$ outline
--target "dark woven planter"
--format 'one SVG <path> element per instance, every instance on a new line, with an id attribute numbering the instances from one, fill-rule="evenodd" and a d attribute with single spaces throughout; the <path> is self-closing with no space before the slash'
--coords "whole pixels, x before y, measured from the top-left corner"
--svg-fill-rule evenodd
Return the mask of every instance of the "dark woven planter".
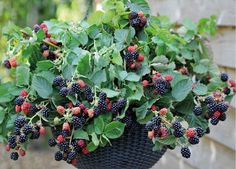
<path id="1" fill-rule="evenodd" d="M 77 168 L 80 169 L 148 169 L 152 167 L 162 156 L 166 151 L 166 147 L 160 152 L 152 152 L 153 143 L 147 138 L 147 132 L 143 126 L 139 125 L 135 125 L 129 132 L 125 132 L 123 136 L 117 140 L 112 140 L 112 146 L 107 145 L 106 147 L 97 149 L 96 151 L 90 154 L 86 155 L 81 155 L 78 160 Z"/>

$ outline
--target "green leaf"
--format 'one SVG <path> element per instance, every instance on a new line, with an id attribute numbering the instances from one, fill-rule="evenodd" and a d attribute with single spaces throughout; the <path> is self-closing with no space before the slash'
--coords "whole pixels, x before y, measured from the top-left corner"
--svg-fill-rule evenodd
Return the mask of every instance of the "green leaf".
<path id="1" fill-rule="evenodd" d="M 53 90 L 51 85 L 48 80 L 43 77 L 35 75 L 34 74 L 32 81 L 32 88 L 37 92 L 40 97 L 45 98 L 43 99 L 50 98 L 48 97 L 52 94 Z"/>
<path id="2" fill-rule="evenodd" d="M 65 79 L 71 79 L 71 78 L 73 75 L 75 70 L 74 66 L 68 64 L 66 65 L 62 68 L 62 74 Z"/>
<path id="3" fill-rule="evenodd" d="M 138 82 L 139 81 L 141 77 L 135 73 L 131 72 L 129 72 L 125 79 L 125 80 L 134 82 Z"/>
<path id="4" fill-rule="evenodd" d="M 135 34 L 135 30 L 132 28 L 128 29 L 119 29 L 115 31 L 115 39 L 117 43 L 117 47 L 120 51 L 121 50 L 124 48 L 125 48 L 125 44 L 129 44 L 132 40 L 132 38 L 133 38 Z"/>
<path id="5" fill-rule="evenodd" d="M 91 69 L 90 62 L 90 57 L 89 55 L 85 55 L 81 58 L 80 58 L 79 62 L 78 60 L 77 69 L 78 73 L 82 75 L 87 75 L 88 73 L 89 71 L 90 73 L 90 67 Z"/>
<path id="6" fill-rule="evenodd" d="M 84 32 L 80 32 L 78 35 L 78 39 L 79 41 L 82 45 L 86 45 L 88 42 L 88 34 L 87 36 L 86 32 L 82 31 Z"/>
<path id="7" fill-rule="evenodd" d="M 151 106 L 156 102 L 156 99 L 152 99 L 154 100 L 150 100 L 149 102 L 146 102 L 141 106 L 137 108 L 135 108 L 136 116 L 137 116 L 137 120 L 141 120 L 145 118 L 148 112 L 148 109 L 152 107 Z"/>
<path id="8" fill-rule="evenodd" d="M 45 34 L 43 30 L 41 29 L 36 33 L 37 39 L 37 41 L 41 41 L 45 38 Z"/>
<path id="9" fill-rule="evenodd" d="M 82 139 L 89 140 L 89 137 L 87 132 L 81 129 L 77 129 L 79 130 L 75 130 L 73 135 L 74 137 L 74 138 L 78 139 Z"/>
<path id="10" fill-rule="evenodd" d="M 193 91 L 195 94 L 200 95 L 206 95 L 208 90 L 207 86 L 201 83 L 197 83 L 194 88 Z"/>
<path id="11" fill-rule="evenodd" d="M 122 56 L 121 58 L 120 52 L 119 52 L 116 50 L 115 50 L 112 55 L 112 63 L 114 63 L 114 64 L 122 66 L 123 61 L 122 60 Z"/>
<path id="12" fill-rule="evenodd" d="M 101 89 L 101 90 L 106 93 L 108 98 L 111 98 L 119 96 L 120 92 L 112 90 L 107 88 L 105 88 Z"/>
<path id="13" fill-rule="evenodd" d="M 185 79 L 180 81 L 173 87 L 171 94 L 172 92 L 172 96 L 176 99 L 175 100 L 180 102 L 180 101 L 184 100 L 192 89 L 192 81 L 189 79 Z"/>
<path id="14" fill-rule="evenodd" d="M 100 117 L 96 117 L 94 120 L 94 126 L 96 134 L 102 134 L 102 133 L 104 129 L 104 127 L 105 125 L 103 120 L 102 117 L 98 116 Z"/>
<path id="15" fill-rule="evenodd" d="M 104 133 L 108 138 L 113 139 L 119 138 L 123 133 L 125 128 L 125 124 L 118 121 L 114 121 L 106 125 Z"/>
<path id="16" fill-rule="evenodd" d="M 106 73 L 105 69 L 97 71 L 96 71 L 91 78 L 91 81 L 95 84 L 99 86 L 102 82 L 106 82 L 107 80 Z"/>
<path id="17" fill-rule="evenodd" d="M 1 106 L 0 108 L 0 124 L 2 124 L 2 122 L 3 122 L 5 117 L 6 111 L 4 111 L 4 110 Z"/>
<path id="18" fill-rule="evenodd" d="M 16 85 L 18 86 L 27 85 L 29 84 L 30 70 L 27 66 L 23 65 L 22 66 L 18 66 L 16 70 L 16 81 L 17 81 Z"/>
<path id="19" fill-rule="evenodd" d="M 92 152 L 94 151 L 99 147 L 97 146 L 92 142 L 90 142 L 87 146 L 89 152 Z"/>
<path id="20" fill-rule="evenodd" d="M 175 143 L 177 139 L 176 137 L 172 135 L 173 136 L 169 136 L 165 138 L 158 139 L 158 142 L 165 145 L 170 145 Z"/>
<path id="21" fill-rule="evenodd" d="M 48 60 L 45 60 L 37 62 L 37 70 L 40 71 L 48 70 L 54 66 L 54 63 L 52 61 Z"/>
<path id="22" fill-rule="evenodd" d="M 92 141 L 95 146 L 98 146 L 99 145 L 99 141 L 97 136 L 96 133 L 92 133 L 91 137 L 92 135 Z"/>

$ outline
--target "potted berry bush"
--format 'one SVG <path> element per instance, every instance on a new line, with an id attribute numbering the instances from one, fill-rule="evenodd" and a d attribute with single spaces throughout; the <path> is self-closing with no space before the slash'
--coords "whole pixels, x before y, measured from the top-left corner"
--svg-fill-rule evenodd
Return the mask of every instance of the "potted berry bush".
<path id="1" fill-rule="evenodd" d="M 0 140 L 6 143 L 6 150 L 13 161 L 26 154 L 27 144 L 49 132 L 54 133 L 47 143 L 58 150 L 54 154 L 55 160 L 59 161 L 63 160 L 81 169 L 135 168 L 146 169 L 154 165 L 168 149 L 173 149 L 180 146 L 180 152 L 184 158 L 190 158 L 191 152 L 189 147 L 199 143 L 201 137 L 210 132 L 209 126 L 218 124 L 226 119 L 229 103 L 236 89 L 234 80 L 229 79 L 227 74 L 219 71 L 217 66 L 212 61 L 211 52 L 207 43 L 207 36 L 216 34 L 216 17 L 205 18 L 196 23 L 187 20 L 181 25 L 172 24 L 167 17 L 161 16 L 157 17 L 151 15 L 146 1 L 104 1 L 103 10 L 91 14 L 87 21 L 77 23 L 53 21 L 46 21 L 31 28 L 22 29 L 16 26 L 11 27 L 5 35 L 8 40 L 8 45 L 3 64 L 9 73 L 10 80 L 1 80 L 0 87 Z"/>

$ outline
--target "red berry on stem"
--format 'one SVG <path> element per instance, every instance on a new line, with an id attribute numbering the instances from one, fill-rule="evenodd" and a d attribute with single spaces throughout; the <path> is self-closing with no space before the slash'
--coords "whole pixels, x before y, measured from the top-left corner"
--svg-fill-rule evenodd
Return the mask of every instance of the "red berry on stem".
<path id="1" fill-rule="evenodd" d="M 156 105 L 152 105 L 151 107 L 151 111 L 156 111 L 157 110 L 157 106 Z"/>
<path id="2" fill-rule="evenodd" d="M 10 59 L 9 58 L 9 62 L 11 66 L 11 67 L 16 68 L 17 66 L 17 62 L 15 57 L 14 57 Z"/>
<path id="3" fill-rule="evenodd" d="M 44 127 L 40 127 L 40 128 L 39 132 L 41 136 L 44 136 L 46 133 L 46 129 Z"/>
<path id="4" fill-rule="evenodd" d="M 144 60 L 144 55 L 140 54 L 139 54 L 137 59 L 140 63 L 141 62 Z"/>
<path id="5" fill-rule="evenodd" d="M 31 104 L 27 102 L 24 102 L 21 107 L 21 110 L 26 114 L 28 114 L 30 111 Z"/>
<path id="6" fill-rule="evenodd" d="M 85 86 L 85 84 L 83 80 L 78 80 L 78 83 L 81 88 L 84 88 Z"/>
<path id="7" fill-rule="evenodd" d="M 85 141 L 83 140 L 78 140 L 77 144 L 82 148 L 86 147 L 85 146 Z"/>
<path id="8" fill-rule="evenodd" d="M 60 143 L 62 143 L 64 141 L 64 137 L 61 135 L 60 135 L 57 137 L 57 141 Z"/>
<path id="9" fill-rule="evenodd" d="M 129 52 L 134 52 L 136 50 L 135 46 L 129 46 L 128 49 Z"/>
<path id="10" fill-rule="evenodd" d="M 186 133 L 187 137 L 194 137 L 196 134 L 196 132 L 194 128 L 191 128 L 187 129 Z"/>
<path id="11" fill-rule="evenodd" d="M 163 108 L 159 110 L 161 111 L 159 112 L 161 116 L 163 116 L 167 114 L 168 110 L 167 108 Z"/>
<path id="12" fill-rule="evenodd" d="M 88 109 L 88 114 L 89 118 L 93 118 L 94 116 L 94 110 L 92 109 Z"/>
<path id="13" fill-rule="evenodd" d="M 144 17 L 144 13 L 141 11 L 139 11 L 138 14 L 139 17 Z"/>
<path id="14" fill-rule="evenodd" d="M 57 106 L 57 112 L 60 114 L 64 114 L 65 110 L 66 109 L 62 106 Z"/>
<path id="15" fill-rule="evenodd" d="M 77 115 L 80 114 L 81 110 L 81 108 L 79 107 L 75 107 L 73 108 L 72 109 L 72 113 L 73 115 Z"/>
<path id="16" fill-rule="evenodd" d="M 21 110 L 21 106 L 16 105 L 15 108 L 15 112 L 19 113 Z"/>
<path id="17" fill-rule="evenodd" d="M 132 63 L 130 66 L 131 69 L 135 69 L 136 65 L 135 63 Z"/>
<path id="18" fill-rule="evenodd" d="M 63 126 L 62 130 L 66 130 L 70 131 L 70 126 L 68 122 L 65 122 L 63 125 Z"/>
<path id="19" fill-rule="evenodd" d="M 165 78 L 166 81 L 171 81 L 173 79 L 172 75 L 166 75 Z"/>
<path id="20" fill-rule="evenodd" d="M 153 139 L 155 134 L 154 130 L 150 131 L 148 131 L 148 137 L 149 139 Z"/>
<path id="21" fill-rule="evenodd" d="M 24 89 L 21 91 L 19 96 L 26 97 L 28 96 L 28 93 L 26 89 Z"/>
<path id="22" fill-rule="evenodd" d="M 147 87 L 149 84 L 150 83 L 146 80 L 143 80 L 142 83 L 143 87 Z"/>
<path id="23" fill-rule="evenodd" d="M 236 87 L 236 82 L 233 80 L 231 79 L 227 82 L 229 83 L 231 87 Z"/>
<path id="24" fill-rule="evenodd" d="M 22 155 L 22 157 L 26 155 L 26 153 L 23 149 L 19 149 L 19 153 L 21 157 Z"/>
<path id="25" fill-rule="evenodd" d="M 8 143 L 5 148 L 5 149 L 8 153 L 10 151 L 10 147 Z"/>
<path id="26" fill-rule="evenodd" d="M 44 50 L 42 56 L 43 54 L 43 57 L 47 58 L 49 55 L 49 50 Z"/>
<path id="27" fill-rule="evenodd" d="M 86 147 L 82 149 L 82 153 L 84 154 L 88 154 L 89 152 L 88 148 Z"/>
<path id="28" fill-rule="evenodd" d="M 219 118 L 220 117 L 222 113 L 218 111 L 214 112 L 213 116 L 217 118 Z"/>

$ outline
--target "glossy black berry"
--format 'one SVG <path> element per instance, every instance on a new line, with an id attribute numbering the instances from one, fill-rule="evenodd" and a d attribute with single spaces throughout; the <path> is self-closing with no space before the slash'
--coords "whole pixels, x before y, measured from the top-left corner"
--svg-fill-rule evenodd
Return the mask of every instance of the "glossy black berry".
<path id="1" fill-rule="evenodd" d="M 178 130 L 182 128 L 182 124 L 181 126 L 180 122 L 176 121 L 172 123 L 172 126 L 174 130 Z"/>
<path id="2" fill-rule="evenodd" d="M 132 52 L 131 51 L 131 56 L 133 60 L 137 60 L 137 59 L 139 55 L 140 54 L 136 51 Z"/>
<path id="3" fill-rule="evenodd" d="M 26 121 L 26 120 L 24 116 L 18 116 L 15 121 L 14 123 L 16 127 L 21 128 L 25 125 Z"/>
<path id="4" fill-rule="evenodd" d="M 181 148 L 181 153 L 184 158 L 190 158 L 191 154 L 190 149 L 188 147 L 185 147 Z"/>
<path id="5" fill-rule="evenodd" d="M 11 65 L 9 60 L 5 60 L 3 64 L 5 68 L 10 69 L 11 69 Z"/>
<path id="6" fill-rule="evenodd" d="M 28 124 L 25 124 L 23 128 L 23 133 L 26 135 L 30 134 L 32 131 L 32 126 Z"/>
<path id="7" fill-rule="evenodd" d="M 148 121 L 146 124 L 145 128 L 149 131 L 151 131 L 152 130 L 154 125 L 152 121 Z"/>
<path id="8" fill-rule="evenodd" d="M 73 83 L 71 87 L 72 92 L 77 93 L 75 94 L 80 94 L 82 92 L 80 87 L 79 84 L 75 83 Z"/>
<path id="9" fill-rule="evenodd" d="M 62 129 L 61 134 L 65 139 L 65 137 L 69 137 L 70 135 L 70 131 L 68 130 L 63 130 Z"/>
<path id="10" fill-rule="evenodd" d="M 53 138 L 48 140 L 48 145 L 51 147 L 53 147 L 57 145 L 57 143 L 55 139 Z"/>
<path id="11" fill-rule="evenodd" d="M 12 135 L 8 137 L 8 143 L 15 143 L 16 141 L 16 135 Z"/>
<path id="12" fill-rule="evenodd" d="M 76 153 L 74 152 L 70 152 L 69 154 L 68 152 L 67 160 L 71 161 L 71 160 L 75 159 L 76 155 Z"/>
<path id="13" fill-rule="evenodd" d="M 153 120 L 151 120 L 154 125 L 159 126 L 161 125 L 161 118 L 158 116 L 156 116 L 151 119 Z"/>
<path id="14" fill-rule="evenodd" d="M 164 79 L 161 78 L 157 79 L 154 85 L 155 88 L 158 94 L 162 95 L 168 92 L 170 88 L 170 86 L 169 82 L 168 82 Z"/>
<path id="15" fill-rule="evenodd" d="M 19 142 L 21 143 L 25 143 L 27 140 L 27 136 L 24 134 L 23 134 L 19 136 Z"/>
<path id="16" fill-rule="evenodd" d="M 54 157 L 56 161 L 61 161 L 63 158 L 63 154 L 59 151 L 55 153 Z"/>
<path id="17" fill-rule="evenodd" d="M 10 158 L 15 161 L 18 160 L 19 156 L 20 155 L 16 152 L 12 152 L 10 155 Z"/>
<path id="18" fill-rule="evenodd" d="M 211 96 L 207 96 L 205 99 L 205 103 L 210 104 L 214 103 L 214 98 Z"/>
<path id="19" fill-rule="evenodd" d="M 36 23 L 33 27 L 34 32 L 36 33 L 41 29 L 39 25 L 37 24 Z"/>
<path id="20" fill-rule="evenodd" d="M 231 89 L 227 87 L 225 87 L 223 91 L 225 93 L 223 94 L 229 95 L 231 93 Z"/>
<path id="21" fill-rule="evenodd" d="M 101 112 L 106 112 L 107 110 L 107 104 L 105 100 L 99 100 L 98 105 L 99 108 Z"/>
<path id="22" fill-rule="evenodd" d="M 130 21 L 131 26 L 135 28 L 135 29 L 139 29 L 139 27 L 141 23 L 141 19 L 138 17 L 133 19 Z"/>
<path id="23" fill-rule="evenodd" d="M 15 149 L 17 145 L 17 143 L 15 142 L 13 143 L 9 143 L 9 147 L 12 149 Z"/>
<path id="24" fill-rule="evenodd" d="M 204 135 L 204 131 L 201 127 L 197 127 L 196 129 L 197 135 L 198 137 L 202 137 Z"/>
<path id="25" fill-rule="evenodd" d="M 128 61 L 132 60 L 132 52 L 126 52 L 124 56 L 124 58 L 127 62 Z"/>
<path id="26" fill-rule="evenodd" d="M 53 85 L 56 86 L 61 86 L 64 82 L 64 80 L 61 76 L 57 76 L 53 81 Z"/>
<path id="27" fill-rule="evenodd" d="M 189 143 L 193 145 L 194 145 L 199 143 L 199 138 L 195 136 L 196 137 L 192 137 L 188 139 Z"/>
<path id="28" fill-rule="evenodd" d="M 50 112 L 49 108 L 45 107 L 43 108 L 42 108 L 41 112 L 43 116 L 43 117 L 48 118 L 49 116 L 49 112 Z"/>
<path id="29" fill-rule="evenodd" d="M 184 135 L 184 131 L 181 129 L 177 130 L 173 130 L 175 131 L 173 133 L 175 137 L 179 138 L 183 136 Z"/>
<path id="30" fill-rule="evenodd" d="M 212 125 L 217 125 L 219 121 L 219 119 L 215 117 L 212 117 L 210 122 L 211 122 Z"/>
<path id="31" fill-rule="evenodd" d="M 69 91 L 67 87 L 62 87 L 59 92 L 59 95 L 63 97 L 66 97 L 68 95 Z"/>
<path id="32" fill-rule="evenodd" d="M 217 111 L 222 112 L 226 112 L 228 109 L 228 105 L 224 102 L 219 102 L 217 105 Z"/>
<path id="33" fill-rule="evenodd" d="M 104 100 L 105 101 L 107 97 L 107 94 L 105 92 L 101 92 L 99 95 L 99 99 L 102 100 Z"/>
<path id="34" fill-rule="evenodd" d="M 65 141 L 61 143 L 60 142 L 59 147 L 60 151 L 67 152 L 69 148 L 69 143 L 67 141 Z"/>
<path id="35" fill-rule="evenodd" d="M 228 74 L 226 73 L 221 73 L 220 75 L 220 79 L 224 82 L 228 81 Z"/>
<path id="36" fill-rule="evenodd" d="M 34 140 L 39 138 L 40 136 L 39 130 L 35 129 L 32 131 L 32 136 L 31 134 L 30 139 Z"/>
<path id="37" fill-rule="evenodd" d="M 24 102 L 25 101 L 24 97 L 20 96 L 16 98 L 15 101 L 15 105 L 21 106 Z"/>
<path id="38" fill-rule="evenodd" d="M 30 114 L 33 114 L 39 111 L 39 110 L 36 105 L 31 105 L 30 109 L 29 107 Z"/>
<path id="39" fill-rule="evenodd" d="M 220 121 L 225 121 L 226 119 L 226 113 L 222 113 L 220 117 L 219 118 Z"/>
<path id="40" fill-rule="evenodd" d="M 17 127 L 15 127 L 14 130 L 14 134 L 16 135 L 20 135 L 21 133 L 21 128 Z"/>
<path id="41" fill-rule="evenodd" d="M 72 120 L 72 124 L 75 129 L 78 129 L 82 127 L 83 125 L 82 119 L 76 116 L 73 116 Z"/>
<path id="42" fill-rule="evenodd" d="M 129 19 L 131 20 L 137 18 L 138 17 L 138 13 L 134 12 L 131 12 L 129 15 Z"/>
<path id="43" fill-rule="evenodd" d="M 208 134 L 210 133 L 210 128 L 208 128 L 210 127 L 206 128 L 205 133 Z"/>
<path id="44" fill-rule="evenodd" d="M 217 104 L 215 103 L 211 103 L 207 105 L 208 111 L 209 113 L 213 113 L 217 111 Z"/>
<path id="45" fill-rule="evenodd" d="M 100 107 L 95 106 L 94 109 L 94 115 L 97 116 L 101 114 L 101 112 L 99 108 Z"/>
<path id="46" fill-rule="evenodd" d="M 114 113 L 117 113 L 119 110 L 118 104 L 117 103 L 113 103 L 112 106 L 112 110 L 110 110 Z"/>
<path id="47" fill-rule="evenodd" d="M 42 52 L 46 50 L 49 50 L 49 46 L 45 44 L 42 44 L 40 47 Z"/>
<path id="48" fill-rule="evenodd" d="M 203 110 L 201 106 L 198 105 L 194 107 L 193 111 L 196 116 L 200 116 L 203 112 Z"/>
<path id="49" fill-rule="evenodd" d="M 122 99 L 118 101 L 117 104 L 118 108 L 120 109 L 124 107 L 125 107 L 125 106 L 127 102 L 127 100 L 126 99 Z"/>

